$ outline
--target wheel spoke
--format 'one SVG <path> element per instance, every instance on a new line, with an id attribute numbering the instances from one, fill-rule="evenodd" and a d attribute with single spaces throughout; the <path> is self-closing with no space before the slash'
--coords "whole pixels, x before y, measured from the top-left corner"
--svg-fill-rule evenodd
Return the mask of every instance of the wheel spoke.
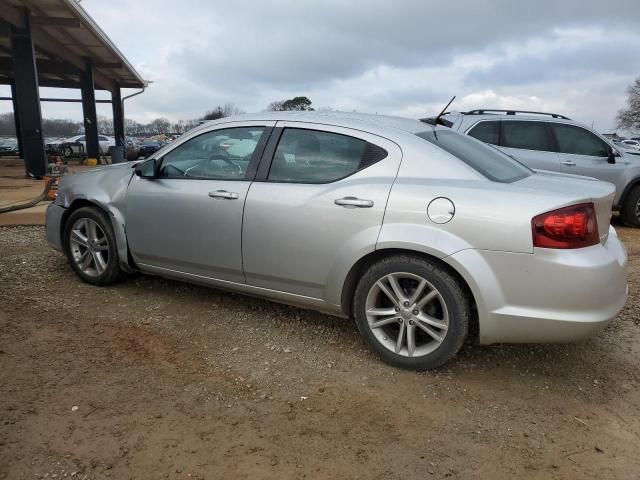
<path id="1" fill-rule="evenodd" d="M 394 317 L 387 318 L 385 319 L 379 320 L 370 324 L 370 328 L 374 329 L 397 322 L 398 321 L 400 317 L 398 317 L 394 316 Z"/>
<path id="2" fill-rule="evenodd" d="M 437 332 L 427 325 L 426 325 L 421 322 L 417 322 L 416 325 L 435 340 L 436 342 L 441 343 L 443 340 L 443 336 L 437 333 Z"/>
<path id="3" fill-rule="evenodd" d="M 403 321 L 400 325 L 400 328 L 396 343 L 395 352 L 399 353 L 402 347 L 403 341 L 404 343 L 405 329 L 405 324 Z"/>
<path id="4" fill-rule="evenodd" d="M 380 280 L 380 281 L 376 282 L 376 284 L 379 288 L 392 302 L 395 306 L 399 306 L 399 302 L 397 298 L 395 296 L 392 291 L 390 291 L 388 287 Z"/>
<path id="5" fill-rule="evenodd" d="M 415 304 L 418 298 L 419 298 L 427 284 L 427 280 L 421 279 L 418 285 L 408 301 L 411 305 Z"/>
<path id="6" fill-rule="evenodd" d="M 405 294 L 404 293 L 402 289 L 397 280 L 393 274 L 390 274 L 386 276 L 386 277 L 395 295 L 399 302 L 406 300 Z"/>
<path id="7" fill-rule="evenodd" d="M 89 253 L 88 249 L 87 251 L 84 252 L 83 257 L 84 257 L 80 263 L 80 266 L 82 270 L 87 270 L 90 266 L 93 259 L 93 255 Z"/>
<path id="8" fill-rule="evenodd" d="M 408 354 L 411 358 L 412 357 L 414 353 L 416 345 L 415 344 L 415 326 L 411 324 L 407 326 L 407 344 Z"/>
<path id="9" fill-rule="evenodd" d="M 442 320 L 440 320 L 423 313 L 421 313 L 415 318 L 420 322 L 437 328 L 445 331 L 449 328 L 448 327 L 447 323 Z"/>
<path id="10" fill-rule="evenodd" d="M 397 312 L 396 312 L 395 308 L 372 308 L 366 311 L 368 315 L 377 316 L 391 316 L 389 315 L 395 316 Z"/>
<path id="11" fill-rule="evenodd" d="M 72 235 L 71 233 L 72 241 L 73 241 L 84 247 L 88 247 L 88 238 L 79 231 L 81 230 L 72 230 Z"/>
<path id="12" fill-rule="evenodd" d="M 90 220 L 86 220 L 87 228 L 87 237 L 94 243 L 98 241 L 97 230 L 97 224 L 94 222 Z"/>
<path id="13" fill-rule="evenodd" d="M 92 252 L 92 254 L 97 272 L 100 274 L 106 269 L 106 263 L 100 252 Z"/>
<path id="14" fill-rule="evenodd" d="M 420 299 L 416 304 L 416 309 L 421 310 L 422 309 L 438 296 L 438 292 L 434 289 L 429 292 Z"/>
<path id="15" fill-rule="evenodd" d="M 103 237 L 99 239 L 94 247 L 95 252 L 96 251 L 108 251 L 109 248 L 108 245 L 106 237 Z"/>

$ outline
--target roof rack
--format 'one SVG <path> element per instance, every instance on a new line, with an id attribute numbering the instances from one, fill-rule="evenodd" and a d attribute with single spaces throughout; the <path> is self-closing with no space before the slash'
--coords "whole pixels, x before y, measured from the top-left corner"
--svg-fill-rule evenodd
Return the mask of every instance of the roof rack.
<path id="1" fill-rule="evenodd" d="M 529 111 L 520 110 L 504 109 L 474 109 L 463 113 L 469 115 L 481 115 L 485 113 L 503 113 L 507 115 L 525 114 L 546 115 L 559 119 L 570 120 L 569 118 L 563 115 L 559 114 L 545 112 Z"/>

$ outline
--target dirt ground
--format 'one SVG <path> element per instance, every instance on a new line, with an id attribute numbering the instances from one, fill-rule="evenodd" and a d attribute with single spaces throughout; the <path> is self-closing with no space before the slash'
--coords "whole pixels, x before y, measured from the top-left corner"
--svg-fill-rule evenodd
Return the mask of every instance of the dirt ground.
<path id="1" fill-rule="evenodd" d="M 46 246 L 42 227 L 0 228 L 0 478 L 151 479 L 336 478 L 386 479 L 467 478 L 637 478 L 640 474 L 640 300 L 636 292 L 640 279 L 640 232 L 617 227 L 631 255 L 630 298 L 624 311 L 601 335 L 578 345 L 465 346 L 456 360 L 437 372 L 411 373 L 387 366 L 370 353 L 351 322 L 233 294 L 145 276 L 135 276 L 116 286 L 101 289 L 81 283 L 63 257 Z"/>

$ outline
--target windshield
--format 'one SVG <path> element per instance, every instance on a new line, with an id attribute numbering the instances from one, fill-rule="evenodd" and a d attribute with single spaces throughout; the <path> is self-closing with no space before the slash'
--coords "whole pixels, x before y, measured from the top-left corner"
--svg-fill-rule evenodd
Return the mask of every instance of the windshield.
<path id="1" fill-rule="evenodd" d="M 474 169 L 490 180 L 498 182 L 509 183 L 519 180 L 528 176 L 533 172 L 527 167 L 493 147 L 471 137 L 446 130 L 431 130 L 418 133 L 416 135 L 446 151 Z"/>

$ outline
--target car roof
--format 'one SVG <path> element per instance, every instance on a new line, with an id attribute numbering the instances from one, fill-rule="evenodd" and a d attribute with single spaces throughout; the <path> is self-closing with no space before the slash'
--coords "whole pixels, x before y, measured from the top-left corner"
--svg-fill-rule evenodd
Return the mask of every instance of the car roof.
<path id="1" fill-rule="evenodd" d="M 245 121 L 290 121 L 314 123 L 364 130 L 373 133 L 381 133 L 385 130 L 391 129 L 397 131 L 402 131 L 413 134 L 433 129 L 434 127 L 417 120 L 401 117 L 384 115 L 349 112 L 330 111 L 326 112 L 308 111 L 288 111 L 284 112 L 262 112 L 250 114 L 244 114 L 206 122 L 200 127 L 205 127 L 222 123 Z"/>

